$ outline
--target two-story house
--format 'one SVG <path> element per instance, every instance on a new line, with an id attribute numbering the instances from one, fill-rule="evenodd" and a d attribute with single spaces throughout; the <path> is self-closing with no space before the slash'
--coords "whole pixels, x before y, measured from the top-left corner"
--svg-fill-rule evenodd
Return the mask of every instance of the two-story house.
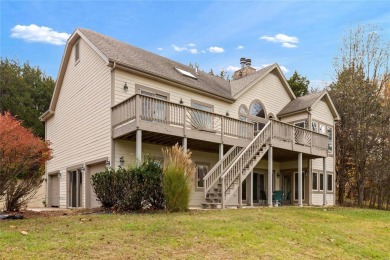
<path id="1" fill-rule="evenodd" d="M 273 205 L 272 197 L 282 196 L 281 203 L 295 205 L 333 205 L 335 201 L 335 163 L 334 132 L 335 122 L 339 117 L 326 90 L 296 99 L 277 63 L 257 71 L 251 67 L 251 59 L 241 58 L 241 69 L 235 72 L 233 80 L 228 81 L 87 29 L 77 29 L 71 36 L 66 45 L 50 107 L 41 117 L 46 127 L 46 138 L 52 142 L 53 158 L 46 165 L 47 202 L 49 207 L 99 207 L 91 185 L 90 176 L 109 167 L 122 167 L 142 161 L 147 154 L 162 157 L 161 148 L 178 144 L 192 151 L 192 160 L 198 165 L 190 205 L 196 207 L 219 207 L 249 205 Z"/>

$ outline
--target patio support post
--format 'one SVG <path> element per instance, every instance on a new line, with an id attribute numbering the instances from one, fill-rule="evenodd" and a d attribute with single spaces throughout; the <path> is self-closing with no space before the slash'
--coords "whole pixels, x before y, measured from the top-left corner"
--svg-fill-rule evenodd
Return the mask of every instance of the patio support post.
<path id="1" fill-rule="evenodd" d="M 302 198 L 302 165 L 302 153 L 298 153 L 298 205 L 299 207 L 303 207 Z"/>
<path id="2" fill-rule="evenodd" d="M 142 160 L 142 130 L 138 129 L 137 131 L 136 129 L 136 164 L 139 166 Z"/>
<path id="3" fill-rule="evenodd" d="M 247 205 L 249 206 L 253 206 L 253 172 L 252 170 L 248 176 L 247 175 L 246 182 L 246 197 Z"/>
<path id="4" fill-rule="evenodd" d="M 183 137 L 182 144 L 183 149 L 186 153 L 187 149 L 187 137 Z"/>
<path id="5" fill-rule="evenodd" d="M 272 207 L 272 193 L 273 195 L 272 186 L 272 182 L 273 164 L 273 148 L 274 147 L 270 146 L 268 152 L 268 183 L 267 194 L 267 198 L 268 202 L 267 203 L 269 207 Z"/>
<path id="6" fill-rule="evenodd" d="M 219 160 L 221 160 L 223 158 L 224 154 L 224 147 L 223 143 L 220 143 L 219 146 Z"/>
<path id="7" fill-rule="evenodd" d="M 327 184 L 326 180 L 327 182 L 326 166 L 326 159 L 324 156 L 323 161 L 323 206 L 326 206 L 326 196 L 327 188 Z"/>

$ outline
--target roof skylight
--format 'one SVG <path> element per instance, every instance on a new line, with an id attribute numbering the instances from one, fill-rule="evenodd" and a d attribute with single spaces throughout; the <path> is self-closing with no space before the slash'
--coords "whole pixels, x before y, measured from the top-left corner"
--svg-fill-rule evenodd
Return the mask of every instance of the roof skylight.
<path id="1" fill-rule="evenodd" d="M 196 79 L 198 78 L 191 73 L 187 71 L 177 68 L 174 68 L 183 75 L 194 79 Z"/>

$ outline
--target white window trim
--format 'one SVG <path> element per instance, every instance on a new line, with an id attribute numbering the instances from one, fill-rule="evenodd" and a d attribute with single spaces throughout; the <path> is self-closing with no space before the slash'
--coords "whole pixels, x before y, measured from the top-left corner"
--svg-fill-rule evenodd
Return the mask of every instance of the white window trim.
<path id="1" fill-rule="evenodd" d="M 319 172 L 318 185 L 318 191 L 323 191 L 323 187 L 321 190 L 321 184 L 320 186 L 321 182 L 321 178 L 323 181 L 323 172 Z M 324 182 L 323 185 L 324 187 Z M 321 176 L 322 174 L 322 178 Z"/>
<path id="2" fill-rule="evenodd" d="M 314 189 L 313 186 L 313 181 L 311 184 L 312 188 L 311 186 L 312 191 L 318 191 L 319 189 L 319 174 L 320 176 L 319 172 L 315 171 L 313 171 L 312 174 L 312 178 L 313 180 L 313 175 L 315 174 L 317 175 L 317 179 L 316 181 L 317 185 L 317 189 Z"/>
<path id="3" fill-rule="evenodd" d="M 307 125 L 307 124 L 306 120 L 301 120 L 303 121 L 298 121 L 293 123 L 294 126 L 299 127 L 301 127 L 296 125 L 302 123 L 304 124 L 303 130 L 304 129 L 306 129 Z"/>
<path id="4" fill-rule="evenodd" d="M 312 122 L 311 131 L 318 133 L 319 131 L 319 122 L 314 120 Z M 314 122 L 316 126 L 316 130 L 313 130 L 313 124 Z"/>
<path id="5" fill-rule="evenodd" d="M 198 187 L 198 180 L 199 182 L 198 175 L 198 166 L 206 166 L 207 168 L 206 176 L 210 169 L 210 164 L 206 162 L 196 162 L 195 165 L 196 163 L 196 167 L 195 182 L 195 190 L 198 191 L 204 191 L 204 187 L 205 186 L 201 187 Z M 204 185 L 204 182 L 203 184 Z"/>
<path id="6" fill-rule="evenodd" d="M 332 149 L 330 152 L 328 148 L 328 154 L 333 155 L 334 153 L 334 137 L 333 139 L 334 135 L 334 131 L 332 126 L 326 126 L 326 134 L 328 137 L 328 142 L 329 140 L 328 130 L 331 129 L 332 135 Z"/>
<path id="7" fill-rule="evenodd" d="M 331 190 L 329 190 L 328 184 L 327 187 L 327 192 L 333 192 L 334 190 L 334 186 L 333 188 L 334 184 L 334 174 L 330 173 L 327 173 L 326 179 L 327 185 L 328 183 L 328 176 L 332 176 Z"/>

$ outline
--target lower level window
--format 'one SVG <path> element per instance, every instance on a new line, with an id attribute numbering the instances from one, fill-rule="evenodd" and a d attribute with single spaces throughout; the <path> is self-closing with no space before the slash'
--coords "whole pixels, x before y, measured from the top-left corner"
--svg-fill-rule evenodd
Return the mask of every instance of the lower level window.
<path id="1" fill-rule="evenodd" d="M 327 191 L 333 191 L 333 176 L 332 174 L 328 174 L 327 177 Z"/>
<path id="2" fill-rule="evenodd" d="M 204 183 L 203 178 L 207 175 L 209 166 L 205 164 L 197 164 L 197 180 L 196 182 L 197 188 L 202 188 L 204 187 Z"/>
<path id="3" fill-rule="evenodd" d="M 313 172 L 312 175 L 313 176 L 312 181 L 312 189 L 314 190 L 318 190 L 318 174 L 317 172 Z"/>
<path id="4" fill-rule="evenodd" d="M 323 175 L 324 177 L 323 173 L 320 173 L 320 190 L 322 191 L 324 186 Z"/>

